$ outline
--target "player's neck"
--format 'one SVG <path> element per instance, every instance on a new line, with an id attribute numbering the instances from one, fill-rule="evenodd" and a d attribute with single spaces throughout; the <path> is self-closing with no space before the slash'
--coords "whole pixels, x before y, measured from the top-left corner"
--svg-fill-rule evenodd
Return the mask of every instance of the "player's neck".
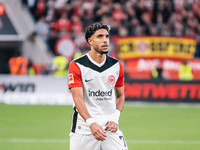
<path id="1" fill-rule="evenodd" d="M 89 54 L 92 59 L 99 64 L 101 64 L 105 59 L 105 54 L 101 54 L 95 51 L 90 51 Z"/>

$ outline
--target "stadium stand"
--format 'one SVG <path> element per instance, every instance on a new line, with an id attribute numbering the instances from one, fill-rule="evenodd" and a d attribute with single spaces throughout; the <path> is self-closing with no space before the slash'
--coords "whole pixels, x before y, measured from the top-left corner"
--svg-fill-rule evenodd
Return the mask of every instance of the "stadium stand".
<path id="1" fill-rule="evenodd" d="M 73 41 L 73 43 L 69 43 L 73 46 L 74 43 L 77 49 L 70 54 L 75 54 L 76 52 L 80 52 L 84 53 L 88 50 L 88 46 L 84 38 L 84 32 L 86 27 L 92 22 L 99 21 L 111 25 L 112 29 L 110 34 L 113 36 L 125 37 L 130 36 L 155 36 L 178 37 L 185 37 L 194 38 L 197 42 L 195 54 L 196 59 L 200 57 L 200 2 L 197 0 L 24 0 L 18 1 L 22 4 L 8 0 L 4 2 L 11 11 L 13 15 L 16 14 L 13 21 L 18 23 L 18 29 L 20 26 L 23 37 L 21 42 L 24 42 L 28 36 L 34 31 L 35 31 L 40 39 L 40 43 L 45 43 L 46 48 L 40 48 L 39 54 L 42 50 L 40 49 L 47 49 L 48 53 L 43 53 L 44 55 L 40 59 L 47 57 L 45 63 L 50 63 L 49 59 L 55 57 L 58 52 L 65 54 L 67 52 L 63 52 L 62 45 L 57 45 L 58 41 L 64 37 L 70 37 Z M 31 61 L 39 64 L 44 62 L 37 61 L 33 58 Z M 74 56 L 67 56 L 71 59 Z M 36 57 L 40 55 L 36 53 Z M 71 51 L 68 48 L 67 51 Z M 31 15 L 32 21 L 30 18 Z M 19 45 L 18 49 L 20 49 Z"/>
<path id="2" fill-rule="evenodd" d="M 35 31 L 35 23 L 33 19 L 32 20 L 32 15 L 27 8 L 22 5 L 21 1 L 1 0 L 0 1 L 0 3 L 5 7 L 4 11 L 0 17 L 0 49 L 0 56 L 1 60 L 0 67 L 0 73 L 9 73 L 10 71 L 8 67 L 8 62 L 10 58 L 16 55 L 16 53 L 20 54 L 28 59 L 32 59 L 31 61 L 35 63 L 49 63 L 51 60 L 47 53 L 47 47 L 45 43 L 41 40 L 39 36 L 36 36 L 34 44 L 32 43 L 30 46 L 30 35 L 32 35 Z"/>

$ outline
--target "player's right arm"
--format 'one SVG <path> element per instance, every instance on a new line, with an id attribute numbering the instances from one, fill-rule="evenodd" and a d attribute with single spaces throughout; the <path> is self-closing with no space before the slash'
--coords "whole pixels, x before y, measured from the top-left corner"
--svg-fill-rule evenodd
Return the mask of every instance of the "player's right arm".
<path id="1" fill-rule="evenodd" d="M 72 95 L 75 103 L 76 108 L 81 116 L 82 116 L 83 119 L 87 122 L 88 119 L 91 119 L 91 117 L 87 109 L 83 100 L 83 91 L 82 87 L 75 87 L 71 88 Z M 99 125 L 97 123 L 93 122 L 90 126 L 91 131 L 93 135 L 97 140 L 101 140 L 101 141 L 105 140 L 105 136 L 106 137 L 104 129 Z"/>
<path id="2" fill-rule="evenodd" d="M 71 90 L 73 98 L 76 108 L 78 111 L 78 112 L 86 122 L 88 124 L 89 124 L 90 129 L 93 135 L 97 140 L 101 140 L 101 141 L 105 140 L 106 134 L 105 136 L 105 131 L 101 126 L 94 122 L 92 121 L 91 123 L 91 116 L 88 111 L 83 99 L 83 89 L 82 84 L 81 73 L 80 69 L 76 63 L 75 62 L 71 62 L 69 66 L 69 74 L 68 85 Z"/>

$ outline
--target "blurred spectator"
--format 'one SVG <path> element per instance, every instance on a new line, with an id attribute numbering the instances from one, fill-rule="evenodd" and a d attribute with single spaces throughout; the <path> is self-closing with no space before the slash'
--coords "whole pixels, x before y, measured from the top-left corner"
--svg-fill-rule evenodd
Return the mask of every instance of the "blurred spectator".
<path id="1" fill-rule="evenodd" d="M 57 19 L 56 26 L 56 30 L 59 32 L 64 30 L 65 31 L 70 32 L 71 30 L 71 21 L 70 21 L 65 13 L 64 12 L 58 20 Z"/>
<path id="2" fill-rule="evenodd" d="M 51 30 L 49 34 L 49 36 L 47 42 L 49 50 L 54 57 L 56 54 L 56 50 L 55 49 L 56 43 L 58 39 L 58 36 L 56 31 L 55 30 Z"/>
<path id="3" fill-rule="evenodd" d="M 157 64 L 156 68 L 152 71 L 152 77 L 155 79 L 163 79 L 163 69 L 161 64 L 159 64 L 161 63 Z"/>
<path id="4" fill-rule="evenodd" d="M 171 30 L 171 28 L 169 24 L 165 24 L 161 27 L 163 28 L 160 28 L 160 35 L 163 36 L 171 36 L 172 35 Z"/>
<path id="5" fill-rule="evenodd" d="M 85 0 L 84 2 L 83 0 L 83 5 L 82 6 L 84 10 L 87 10 L 91 8 L 94 8 L 95 4 L 95 1 L 93 0 Z"/>
<path id="6" fill-rule="evenodd" d="M 69 5 L 67 5 L 67 3 L 63 1 L 63 4 L 62 2 L 60 7 L 56 9 L 56 13 L 58 17 L 63 16 L 61 15 L 66 14 L 67 18 L 70 10 Z"/>
<path id="7" fill-rule="evenodd" d="M 113 29 L 110 31 L 111 35 L 116 36 L 120 35 L 119 34 L 119 28 L 121 27 L 121 23 L 118 22 L 113 19 L 111 24 L 112 24 L 111 28 Z"/>
<path id="8" fill-rule="evenodd" d="M 113 7 L 108 7 L 110 6 L 104 3 L 99 3 L 99 5 L 96 5 L 95 9 L 94 10 L 94 21 L 97 22 L 101 21 L 102 17 L 102 16 L 106 15 L 107 16 L 112 16 L 111 13 L 111 8 Z"/>
<path id="9" fill-rule="evenodd" d="M 115 21 L 120 22 L 121 22 L 125 20 L 125 16 L 124 11 L 122 8 L 122 7 L 120 3 L 114 3 L 113 5 L 112 16 Z"/>
<path id="10" fill-rule="evenodd" d="M 125 17 L 126 20 L 126 24 L 127 23 L 132 20 L 132 19 L 136 17 L 135 10 L 133 7 L 134 7 L 134 6 L 131 1 L 128 1 L 126 2 L 124 8 L 125 6 L 124 10 L 125 8 L 125 13 L 126 17 L 125 15 L 126 19 Z"/>
<path id="11" fill-rule="evenodd" d="M 141 21 L 143 26 L 145 36 L 146 35 L 151 35 L 152 34 L 152 30 L 151 30 L 153 26 L 152 22 L 151 21 L 150 17 L 148 13 L 143 13 L 141 17 Z"/>
<path id="12" fill-rule="evenodd" d="M 46 0 L 36 0 L 35 11 L 34 9 L 34 14 L 36 21 L 44 15 L 46 10 Z"/>
<path id="13" fill-rule="evenodd" d="M 113 17 L 112 19 L 112 17 L 107 15 L 103 15 L 101 21 L 102 19 L 102 23 L 112 26 Z"/>
<path id="14" fill-rule="evenodd" d="M 86 27 L 94 21 L 94 12 L 93 14 L 95 6 L 95 1 L 89 0 L 85 0 L 87 1 L 83 2 L 82 16 L 78 16 L 82 22 L 83 26 L 81 27 L 85 28 Z"/>
<path id="15" fill-rule="evenodd" d="M 28 63 L 28 68 L 27 66 L 28 71 L 28 75 L 34 76 L 36 73 L 32 62 L 29 60 Z"/>
<path id="16" fill-rule="evenodd" d="M 53 58 L 52 67 L 53 71 L 53 75 L 57 77 L 63 77 L 67 75 L 67 69 L 69 61 L 66 57 L 59 55 L 58 55 Z"/>
<path id="17" fill-rule="evenodd" d="M 77 46 L 77 51 L 79 51 L 84 54 L 84 53 L 88 52 L 89 48 L 90 49 L 89 45 L 86 41 L 85 38 L 85 34 L 82 32 L 78 32 L 80 33 L 75 33 L 74 35 L 74 39 L 75 43 Z"/>
<path id="18" fill-rule="evenodd" d="M 119 32 L 119 36 L 124 37 L 128 36 L 128 31 L 126 27 L 124 26 L 120 26 L 119 30 L 118 34 Z"/>
<path id="19" fill-rule="evenodd" d="M 49 30 L 56 30 L 56 27 L 57 19 L 55 15 L 53 15 L 51 21 L 50 19 L 48 23 L 49 25 Z"/>
<path id="20" fill-rule="evenodd" d="M 83 16 L 83 8 L 79 6 L 82 6 L 82 2 L 84 1 L 80 0 L 75 0 L 71 2 L 71 8 L 69 14 L 69 16 Z"/>
<path id="21" fill-rule="evenodd" d="M 45 18 L 48 23 L 52 22 L 54 20 L 56 16 L 55 1 L 53 0 L 49 0 L 46 6 L 45 17 L 47 18 Z"/>
<path id="22" fill-rule="evenodd" d="M 15 56 L 10 58 L 9 61 L 9 66 L 11 74 L 16 75 L 27 75 L 28 73 L 28 59 L 25 58 L 19 55 L 20 56 Z"/>
<path id="23" fill-rule="evenodd" d="M 181 65 L 179 69 L 179 79 L 181 80 L 188 81 L 193 79 L 192 69 L 191 68 L 187 60 L 184 60 Z"/>
<path id="24" fill-rule="evenodd" d="M 134 36 L 138 36 L 142 34 L 142 29 L 137 18 L 135 17 L 133 17 L 127 25 L 127 29 L 128 29 L 129 36 L 133 35 Z"/>
<path id="25" fill-rule="evenodd" d="M 76 34 L 81 33 L 82 33 L 83 25 L 81 20 L 79 16 L 73 16 L 71 20 L 72 20 L 72 21 L 71 25 L 72 23 L 71 27 L 72 25 L 71 31 L 72 29 L 72 35 L 74 33 L 78 33 Z"/>
<path id="26" fill-rule="evenodd" d="M 55 0 L 55 8 L 57 9 L 62 7 L 63 5 L 63 3 L 67 3 L 68 0 Z"/>
<path id="27" fill-rule="evenodd" d="M 37 33 L 41 38 L 44 42 L 46 42 L 49 34 L 49 24 L 47 24 L 45 20 L 45 16 L 43 16 L 38 20 L 40 21 L 37 21 L 35 25 L 35 29 Z"/>

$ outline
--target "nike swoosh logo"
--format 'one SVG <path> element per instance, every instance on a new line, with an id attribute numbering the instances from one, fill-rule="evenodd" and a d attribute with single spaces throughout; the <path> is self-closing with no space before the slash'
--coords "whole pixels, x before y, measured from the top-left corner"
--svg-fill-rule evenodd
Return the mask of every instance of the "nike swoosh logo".
<path id="1" fill-rule="evenodd" d="M 94 79 L 86 80 L 85 78 L 85 82 L 89 82 L 90 81 Z"/>

